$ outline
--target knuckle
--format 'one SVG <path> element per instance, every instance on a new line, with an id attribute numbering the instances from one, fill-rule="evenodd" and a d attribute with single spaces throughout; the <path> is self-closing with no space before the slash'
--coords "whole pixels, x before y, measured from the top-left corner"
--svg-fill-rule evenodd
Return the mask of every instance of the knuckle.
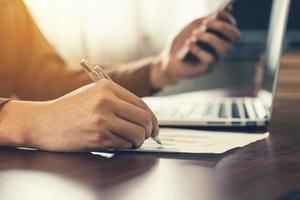
<path id="1" fill-rule="evenodd" d="M 107 95 L 105 96 L 103 96 L 99 97 L 98 102 L 98 106 L 105 107 L 111 107 L 109 106 L 113 105 L 114 101 L 112 97 Z"/>
<path id="2" fill-rule="evenodd" d="M 108 126 L 108 120 L 102 116 L 100 115 L 94 115 L 96 116 L 92 117 L 91 123 L 95 126 L 93 127 L 100 127 L 104 128 Z"/>
<path id="3" fill-rule="evenodd" d="M 92 136 L 92 141 L 96 143 L 103 142 L 104 138 L 104 137 L 101 133 L 97 133 Z"/>
<path id="4" fill-rule="evenodd" d="M 114 85 L 113 82 L 107 79 L 103 79 L 97 82 L 97 83 L 100 87 L 107 88 L 108 89 L 113 88 Z"/>
<path id="5" fill-rule="evenodd" d="M 102 85 L 111 85 L 111 81 L 110 81 L 106 79 L 103 79 L 98 82 Z"/>

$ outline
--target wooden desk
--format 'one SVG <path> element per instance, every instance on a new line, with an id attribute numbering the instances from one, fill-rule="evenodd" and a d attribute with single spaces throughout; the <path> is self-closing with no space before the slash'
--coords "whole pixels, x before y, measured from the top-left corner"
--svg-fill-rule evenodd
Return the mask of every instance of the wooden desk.
<path id="1" fill-rule="evenodd" d="M 12 149 L 0 149 L 0 199 L 10 200 L 9 196 L 16 196 L 23 199 L 50 199 L 51 195 L 57 195 L 56 199 L 84 199 L 88 200 L 99 199 L 120 199 L 125 200 L 144 199 L 200 200 L 219 199 L 285 199 L 300 192 L 300 135 L 299 131 L 300 107 L 300 61 L 296 62 L 298 54 L 290 54 L 283 59 L 283 66 L 280 73 L 280 81 L 275 101 L 275 110 L 271 125 L 271 135 L 269 139 L 252 144 L 244 148 L 231 151 L 221 155 L 175 155 L 171 156 L 147 154 L 121 154 L 109 159 L 100 156 L 89 154 L 61 154 L 55 153 L 23 151 Z M 23 189 L 27 192 L 34 188 L 35 193 L 31 192 L 31 197 L 24 195 Z"/>

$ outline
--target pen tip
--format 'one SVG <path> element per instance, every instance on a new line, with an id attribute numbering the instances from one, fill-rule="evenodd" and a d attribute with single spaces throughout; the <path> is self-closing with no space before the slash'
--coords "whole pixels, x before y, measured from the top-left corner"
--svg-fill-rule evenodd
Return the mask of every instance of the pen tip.
<path id="1" fill-rule="evenodd" d="M 158 144 L 162 145 L 162 144 L 161 140 L 157 137 L 154 137 L 154 139 Z"/>

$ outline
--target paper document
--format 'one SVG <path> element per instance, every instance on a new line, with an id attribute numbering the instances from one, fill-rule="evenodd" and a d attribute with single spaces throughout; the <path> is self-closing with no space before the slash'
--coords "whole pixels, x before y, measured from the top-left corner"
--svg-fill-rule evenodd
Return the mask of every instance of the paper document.
<path id="1" fill-rule="evenodd" d="M 131 152 L 145 152 L 168 153 L 189 153 L 196 154 L 194 153 L 218 154 L 223 153 L 227 151 L 235 148 L 242 147 L 254 142 L 267 138 L 269 135 L 269 133 L 261 133 L 257 134 L 249 133 L 222 132 L 206 131 L 193 130 L 183 129 L 179 129 L 161 128 L 159 137 L 164 145 L 159 145 L 150 139 L 149 139 L 138 149 L 111 150 L 109 151 L 112 152 L 124 151 Z"/>

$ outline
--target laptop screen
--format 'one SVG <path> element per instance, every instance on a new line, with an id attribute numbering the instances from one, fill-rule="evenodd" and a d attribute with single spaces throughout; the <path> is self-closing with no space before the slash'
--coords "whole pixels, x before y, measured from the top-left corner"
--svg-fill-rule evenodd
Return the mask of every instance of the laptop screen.
<path id="1" fill-rule="evenodd" d="M 290 5 L 291 0 L 273 0 L 272 10 L 270 19 L 268 35 L 266 49 L 264 64 L 265 68 L 263 86 L 262 88 L 275 93 L 277 78 L 280 62 L 282 50 L 286 32 L 287 22 Z"/>

